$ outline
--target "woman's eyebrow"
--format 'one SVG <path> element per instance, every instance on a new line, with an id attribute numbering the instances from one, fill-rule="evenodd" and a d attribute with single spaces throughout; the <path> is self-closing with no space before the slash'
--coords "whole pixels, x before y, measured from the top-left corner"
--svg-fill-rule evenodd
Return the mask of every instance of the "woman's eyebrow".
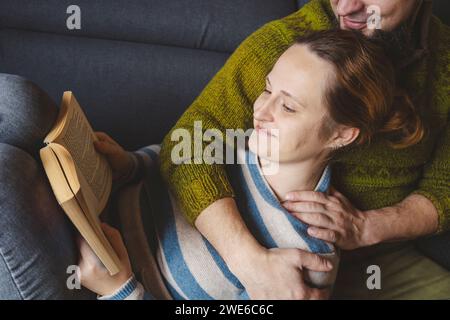
<path id="1" fill-rule="evenodd" d="M 283 90 L 281 90 L 282 93 L 287 96 L 294 100 L 294 101 L 302 107 L 306 107 L 305 104 L 304 104 L 301 102 L 295 97 L 288 92 L 287 92 Z"/>
<path id="2" fill-rule="evenodd" d="M 298 104 L 302 107 L 306 107 L 305 104 L 302 103 L 296 98 L 288 92 L 287 92 L 283 90 L 281 92 L 285 95 L 291 98 L 292 99 Z M 267 75 L 266 80 L 267 83 L 270 87 L 271 85 L 271 83 L 269 78 Z"/>

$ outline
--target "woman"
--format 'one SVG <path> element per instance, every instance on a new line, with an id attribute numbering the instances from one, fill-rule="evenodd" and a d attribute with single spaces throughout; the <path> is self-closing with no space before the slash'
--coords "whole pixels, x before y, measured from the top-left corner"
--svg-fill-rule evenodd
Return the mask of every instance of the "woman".
<path id="1" fill-rule="evenodd" d="M 244 155 L 247 161 L 242 166 L 229 166 L 229 175 L 236 191 L 239 210 L 248 227 L 261 245 L 277 253 L 277 247 L 305 251 L 321 256 L 319 267 L 307 267 L 299 273 L 291 275 L 293 281 L 304 281 L 312 287 L 330 290 L 336 277 L 338 254 L 333 245 L 308 234 L 306 224 L 295 218 L 281 205 L 290 190 L 313 190 L 326 193 L 329 189 L 330 171 L 329 163 L 335 153 L 348 147 L 368 143 L 375 137 L 384 139 L 394 148 L 404 148 L 419 142 L 423 135 L 423 126 L 408 98 L 395 89 L 394 71 L 380 46 L 356 32 L 337 30 L 314 33 L 301 38 L 282 54 L 267 77 L 265 89 L 254 103 L 254 128 Z M 156 229 L 158 244 L 156 252 L 158 267 L 171 297 L 177 299 L 236 299 L 252 297 L 252 293 L 245 291 L 245 285 L 227 266 L 212 246 L 186 220 L 169 193 L 161 211 L 151 213 Z M 133 277 L 125 247 L 116 233 L 106 226 L 104 231 L 115 236 L 111 239 L 122 258 L 125 268 L 116 276 L 110 277 L 104 268 L 92 268 L 97 262 L 85 242 L 81 241 L 81 280 L 83 285 L 107 299 L 142 298 L 144 290 Z M 149 184 L 155 184 L 154 164 L 157 160 L 158 147 L 150 147 L 133 154 L 127 153 L 105 134 L 99 134 L 98 150 L 106 154 L 117 176 L 135 180 L 141 171 L 149 175 Z M 149 194 L 151 202 L 157 202 L 160 197 Z M 268 146 L 276 146 L 277 152 L 268 152 Z M 399 108 L 392 108 L 394 101 Z M 310 254 L 309 259 L 318 258 Z M 295 266 L 299 261 L 291 261 Z M 290 297 L 295 298 L 294 291 Z"/>

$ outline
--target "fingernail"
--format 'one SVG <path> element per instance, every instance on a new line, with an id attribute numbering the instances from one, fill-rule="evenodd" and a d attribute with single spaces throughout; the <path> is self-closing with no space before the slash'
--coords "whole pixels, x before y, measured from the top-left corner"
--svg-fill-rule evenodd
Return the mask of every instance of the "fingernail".
<path id="1" fill-rule="evenodd" d="M 286 200 L 293 200 L 293 195 L 291 194 L 287 194 L 286 196 Z"/>

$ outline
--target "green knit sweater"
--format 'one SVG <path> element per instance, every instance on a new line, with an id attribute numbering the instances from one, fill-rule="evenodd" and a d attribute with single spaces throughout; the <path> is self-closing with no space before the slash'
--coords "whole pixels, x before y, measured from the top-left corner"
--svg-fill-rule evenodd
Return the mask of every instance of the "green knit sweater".
<path id="1" fill-rule="evenodd" d="M 416 59 L 411 61 L 402 71 L 402 78 L 423 118 L 428 130 L 426 137 L 420 144 L 404 149 L 391 149 L 382 139 L 374 139 L 369 146 L 356 147 L 336 157 L 333 162 L 333 186 L 350 199 L 355 206 L 362 210 L 374 209 L 396 204 L 412 193 L 418 193 L 430 199 L 439 212 L 439 231 L 450 230 L 450 201 L 449 197 L 450 177 L 450 133 L 448 122 L 450 99 L 450 29 L 431 14 L 425 21 L 427 27 L 421 29 Z M 328 0 L 313 0 L 298 11 L 282 19 L 268 23 L 248 37 L 240 46 L 178 121 L 173 129 L 184 128 L 193 133 L 194 121 L 202 121 L 203 130 L 214 128 L 221 130 L 241 128 L 245 130 L 252 127 L 253 103 L 265 87 L 265 78 L 280 55 L 294 42 L 295 38 L 308 30 L 319 30 L 332 28 L 335 20 Z M 195 164 L 175 165 L 171 159 L 172 148 L 177 142 L 171 142 L 171 130 L 164 140 L 161 153 L 161 172 L 191 224 L 204 209 L 217 200 L 234 195 L 223 165 Z"/>

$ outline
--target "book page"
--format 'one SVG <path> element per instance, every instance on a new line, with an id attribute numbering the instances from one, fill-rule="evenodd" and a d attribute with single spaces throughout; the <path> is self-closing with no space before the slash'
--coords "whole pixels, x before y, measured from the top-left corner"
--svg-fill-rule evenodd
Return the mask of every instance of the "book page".
<path id="1" fill-rule="evenodd" d="M 81 189 L 91 212 L 96 215 L 100 214 L 107 202 L 111 188 L 112 180 L 112 174 L 111 169 L 105 157 L 98 153 L 95 149 L 93 143 L 96 138 L 92 129 L 80 106 L 71 92 L 65 92 L 63 98 L 63 103 L 67 109 L 67 115 L 63 129 L 60 135 L 53 141 L 64 146 L 70 154 L 75 164 L 78 174 L 83 176 L 78 178 L 81 185 Z"/>

